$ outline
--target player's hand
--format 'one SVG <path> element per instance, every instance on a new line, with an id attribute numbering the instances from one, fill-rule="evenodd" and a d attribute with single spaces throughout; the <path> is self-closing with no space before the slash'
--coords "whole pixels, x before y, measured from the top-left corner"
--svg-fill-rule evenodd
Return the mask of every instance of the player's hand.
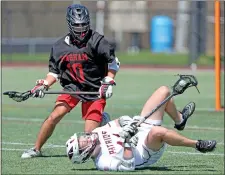
<path id="1" fill-rule="evenodd" d="M 137 123 L 142 120 L 143 120 L 144 117 L 138 115 L 136 116 L 135 116 L 132 118 L 134 122 L 135 120 Z"/>
<path id="2" fill-rule="evenodd" d="M 132 147 L 136 147 L 138 143 L 138 139 L 139 139 L 137 135 L 138 134 L 134 135 L 135 136 L 131 137 L 131 139 L 129 140 Z"/>
<path id="3" fill-rule="evenodd" d="M 37 98 L 43 98 L 45 96 L 44 91 L 47 90 L 48 90 L 48 82 L 45 80 L 41 79 L 36 81 L 36 86 L 31 90 L 32 96 L 32 97 Z"/>
<path id="4" fill-rule="evenodd" d="M 136 124 L 137 122 L 132 121 L 130 122 L 126 125 L 123 127 L 122 128 L 122 132 L 120 132 L 120 136 L 125 139 L 126 138 L 130 138 L 134 135 L 136 134 L 137 130 Z"/>
<path id="5" fill-rule="evenodd" d="M 133 147 L 134 148 L 137 146 L 138 142 L 138 138 L 137 134 L 135 135 L 130 138 L 126 138 L 124 141 L 124 147 L 129 148 Z"/>
<path id="6" fill-rule="evenodd" d="M 99 89 L 99 95 L 100 93 L 99 97 L 102 98 L 106 98 L 106 99 L 110 98 L 113 94 L 112 87 L 117 84 L 115 82 L 111 77 L 107 76 L 101 81 L 101 87 Z"/>
<path id="7" fill-rule="evenodd" d="M 125 115 L 120 117 L 119 117 L 118 121 L 121 127 L 123 127 L 128 124 L 133 120 L 130 116 Z"/>

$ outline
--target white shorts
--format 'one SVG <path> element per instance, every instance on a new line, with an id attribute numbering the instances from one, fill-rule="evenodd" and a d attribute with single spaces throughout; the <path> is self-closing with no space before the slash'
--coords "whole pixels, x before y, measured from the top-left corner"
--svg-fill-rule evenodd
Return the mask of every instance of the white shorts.
<path id="1" fill-rule="evenodd" d="M 146 127 L 142 127 L 142 128 L 138 133 L 138 134 L 139 139 L 137 147 L 135 149 L 135 165 L 136 169 L 146 167 L 155 163 L 159 160 L 164 152 L 164 151 L 166 147 L 166 143 L 163 144 L 161 148 L 157 151 L 154 151 L 148 148 L 147 147 L 145 144 L 145 140 L 147 136 L 153 125 L 150 125 Z"/>

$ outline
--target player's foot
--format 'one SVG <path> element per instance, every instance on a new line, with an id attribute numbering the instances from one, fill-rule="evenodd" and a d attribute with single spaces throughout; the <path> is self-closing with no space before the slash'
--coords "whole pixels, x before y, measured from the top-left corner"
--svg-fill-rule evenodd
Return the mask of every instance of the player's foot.
<path id="1" fill-rule="evenodd" d="M 102 117 L 102 121 L 100 125 L 100 126 L 104 126 L 105 125 L 109 122 L 110 122 L 111 118 L 110 120 L 110 115 L 108 113 L 104 112 L 103 111 Z"/>
<path id="2" fill-rule="evenodd" d="M 217 142 L 214 140 L 198 140 L 198 142 L 196 144 L 196 149 L 201 152 L 204 153 L 213 151 L 216 147 Z"/>
<path id="3" fill-rule="evenodd" d="M 21 158 L 26 159 L 26 158 L 41 157 L 42 155 L 40 151 L 36 150 L 34 149 L 36 148 L 32 148 L 27 150 L 22 154 Z"/>
<path id="4" fill-rule="evenodd" d="M 183 130 L 185 127 L 187 121 L 190 116 L 194 113 L 195 109 L 195 103 L 193 102 L 191 102 L 187 104 L 183 109 L 181 113 L 182 115 L 183 120 L 182 121 L 180 124 L 175 124 L 174 128 L 176 128 L 178 130 Z"/>

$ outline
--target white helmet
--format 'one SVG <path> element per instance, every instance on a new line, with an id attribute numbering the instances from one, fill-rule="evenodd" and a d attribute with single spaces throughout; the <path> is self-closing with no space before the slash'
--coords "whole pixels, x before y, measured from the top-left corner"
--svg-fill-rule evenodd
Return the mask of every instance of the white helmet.
<path id="1" fill-rule="evenodd" d="M 76 133 L 72 136 L 70 138 L 66 143 L 67 155 L 72 162 L 72 163 L 76 163 L 78 164 L 86 162 L 91 156 L 96 146 L 99 142 L 97 133 L 86 133 L 82 132 L 84 133 Z M 86 143 L 86 146 L 85 144 L 81 144 L 82 142 L 82 141 Z"/>

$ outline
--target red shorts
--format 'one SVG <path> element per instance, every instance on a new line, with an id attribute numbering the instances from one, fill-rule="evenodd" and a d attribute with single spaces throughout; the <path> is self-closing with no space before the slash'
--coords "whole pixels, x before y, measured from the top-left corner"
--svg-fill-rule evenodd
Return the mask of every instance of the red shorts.
<path id="1" fill-rule="evenodd" d="M 106 104 L 106 100 L 101 98 L 102 99 L 99 99 L 94 101 L 82 102 L 82 119 L 87 120 L 93 120 L 99 122 L 103 121 L 102 120 L 102 114 L 104 110 Z M 61 102 L 65 102 L 70 106 L 71 110 L 80 102 L 80 100 L 68 94 L 62 94 L 57 97 L 56 102 L 63 101 Z"/>

